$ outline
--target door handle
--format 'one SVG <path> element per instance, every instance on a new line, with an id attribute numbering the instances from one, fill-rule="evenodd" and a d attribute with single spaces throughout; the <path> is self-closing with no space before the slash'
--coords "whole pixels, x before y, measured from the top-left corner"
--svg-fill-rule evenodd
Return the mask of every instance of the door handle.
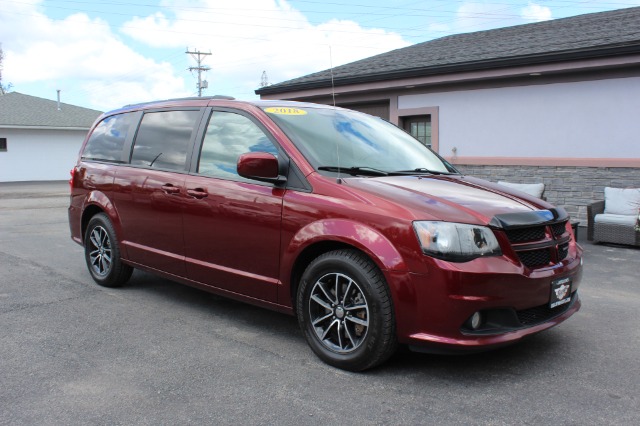
<path id="1" fill-rule="evenodd" d="M 161 187 L 164 192 L 168 194 L 177 194 L 180 192 L 180 188 L 175 186 L 171 184 L 166 184 Z"/>
<path id="2" fill-rule="evenodd" d="M 195 198 L 200 199 L 204 198 L 208 196 L 208 194 L 204 189 L 200 188 L 196 188 L 194 189 L 189 189 L 186 191 L 188 195 Z"/>

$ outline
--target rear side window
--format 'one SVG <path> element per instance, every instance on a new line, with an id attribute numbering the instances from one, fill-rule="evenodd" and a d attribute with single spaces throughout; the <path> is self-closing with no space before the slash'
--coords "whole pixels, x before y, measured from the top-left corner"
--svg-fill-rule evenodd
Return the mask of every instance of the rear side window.
<path id="1" fill-rule="evenodd" d="M 186 162 L 189 145 L 195 125 L 200 116 L 200 111 L 191 110 L 189 111 L 169 111 L 145 113 L 136 136 L 131 159 L 131 164 L 161 169 L 184 170 Z"/>
<path id="2" fill-rule="evenodd" d="M 133 113 L 125 113 L 107 117 L 98 124 L 88 140 L 82 155 L 82 159 L 88 159 L 106 161 L 122 161 L 122 152 L 125 141 L 130 131 L 135 127 L 134 120 L 136 115 Z"/>

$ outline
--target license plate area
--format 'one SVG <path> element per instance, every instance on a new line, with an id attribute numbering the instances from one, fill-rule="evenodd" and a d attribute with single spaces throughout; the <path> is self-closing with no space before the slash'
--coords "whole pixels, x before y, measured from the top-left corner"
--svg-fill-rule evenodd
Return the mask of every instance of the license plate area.
<path id="1" fill-rule="evenodd" d="M 571 278 L 563 278 L 552 281 L 551 286 L 551 290 L 549 306 L 552 309 L 565 304 L 569 303 L 571 299 Z"/>

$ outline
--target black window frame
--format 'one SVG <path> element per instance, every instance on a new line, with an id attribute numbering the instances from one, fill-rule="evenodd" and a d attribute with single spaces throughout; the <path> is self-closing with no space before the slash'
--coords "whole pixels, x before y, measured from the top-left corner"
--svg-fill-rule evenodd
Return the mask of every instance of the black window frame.
<path id="1" fill-rule="evenodd" d="M 0 152 L 7 152 L 8 150 L 8 139 L 5 137 L 0 137 Z"/>
<path id="2" fill-rule="evenodd" d="M 421 115 L 408 116 L 402 117 L 402 126 L 403 130 L 418 140 L 426 147 L 431 148 L 433 144 L 432 140 L 433 124 L 433 118 L 431 114 L 425 114 Z M 422 141 L 418 135 L 414 135 L 411 130 L 411 124 L 424 124 L 428 123 L 429 127 L 428 144 L 426 140 Z M 425 133 L 425 140 L 427 136 Z"/>

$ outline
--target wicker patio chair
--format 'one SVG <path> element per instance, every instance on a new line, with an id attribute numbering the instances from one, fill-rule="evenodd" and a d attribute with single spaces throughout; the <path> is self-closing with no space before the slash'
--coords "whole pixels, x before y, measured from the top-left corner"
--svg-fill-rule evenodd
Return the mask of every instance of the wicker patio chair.
<path id="1" fill-rule="evenodd" d="M 605 208 L 605 201 L 598 201 L 587 205 L 587 217 L 588 221 L 587 236 L 588 241 L 611 243 L 629 245 L 640 246 L 640 232 L 636 232 L 633 227 L 618 224 L 600 223 L 595 223 L 595 216 L 604 212 Z"/>

